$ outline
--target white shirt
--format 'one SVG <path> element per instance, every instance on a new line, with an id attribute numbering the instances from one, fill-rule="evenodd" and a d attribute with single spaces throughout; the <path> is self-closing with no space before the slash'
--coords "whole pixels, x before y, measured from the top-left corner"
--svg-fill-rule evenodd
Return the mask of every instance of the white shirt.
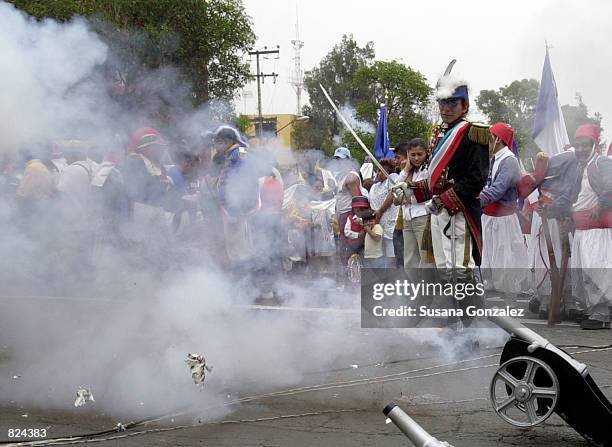
<path id="1" fill-rule="evenodd" d="M 494 179 L 496 175 L 500 165 L 503 160 L 509 157 L 517 158 L 508 147 L 504 145 L 504 147 L 494 154 L 494 160 L 493 165 L 491 171 L 491 179 Z"/>
<path id="2" fill-rule="evenodd" d="M 359 237 L 359 233 L 356 232 L 352 230 L 352 222 L 351 218 L 355 216 L 351 215 L 350 215 L 349 216 L 346 221 L 344 229 L 344 234 L 346 238 L 351 239 L 356 239 Z"/>
<path id="3" fill-rule="evenodd" d="M 388 194 L 391 190 L 391 182 L 387 178 L 386 181 L 374 183 L 370 189 L 369 197 L 371 208 L 377 210 L 381 207 Z M 391 205 L 382 216 L 380 222 L 384 231 L 384 237 L 388 239 L 393 239 L 393 234 L 399 212 L 399 206 Z M 393 181 L 397 181 L 398 175 L 393 172 L 390 176 Z"/>
<path id="4" fill-rule="evenodd" d="M 580 211 L 589 210 L 596 207 L 598 203 L 598 198 L 596 193 L 592 188 L 588 179 L 588 166 L 594 161 L 590 161 L 584 170 L 581 182 L 581 188 L 576 201 L 573 205 L 573 211 Z"/>
<path id="5" fill-rule="evenodd" d="M 364 258 L 379 258 L 383 256 L 383 236 L 382 238 L 384 232 L 383 227 L 379 224 L 377 224 L 372 227 L 372 232 L 377 235 L 381 236 L 378 241 L 374 240 L 370 234 L 366 232 L 364 243 Z"/>
<path id="6" fill-rule="evenodd" d="M 410 202 L 403 205 L 403 215 L 404 221 L 411 220 L 415 218 L 427 215 L 427 211 L 424 202 L 419 204 L 413 194 L 410 197 Z M 428 179 L 428 169 L 418 169 L 413 172 L 412 182 L 416 182 L 422 180 Z M 408 175 L 403 169 L 398 177 L 397 181 L 400 182 L 406 181 Z"/>
<path id="7" fill-rule="evenodd" d="M 83 161 L 79 161 L 65 167 L 61 172 L 58 179 L 57 189 L 59 193 L 59 205 L 66 220 L 66 226 L 71 226 L 79 230 L 87 221 L 89 217 L 90 191 L 90 177 L 94 168 L 93 162 Z"/>
<path id="8" fill-rule="evenodd" d="M 354 171 L 349 171 L 344 178 L 340 181 L 338 193 L 336 195 L 336 207 L 338 215 L 348 212 L 352 209 L 352 199 L 353 197 L 350 191 L 346 190 L 344 186 L 347 180 L 347 179 L 352 180 L 356 177 L 359 181 L 359 186 L 361 191 L 361 195 L 368 197 L 368 192 L 362 187 L 360 178 L 358 174 Z"/>
<path id="9" fill-rule="evenodd" d="M 369 178 L 373 180 L 374 174 L 374 168 L 372 163 L 365 163 L 361 165 L 360 171 L 361 175 L 364 180 Z"/>

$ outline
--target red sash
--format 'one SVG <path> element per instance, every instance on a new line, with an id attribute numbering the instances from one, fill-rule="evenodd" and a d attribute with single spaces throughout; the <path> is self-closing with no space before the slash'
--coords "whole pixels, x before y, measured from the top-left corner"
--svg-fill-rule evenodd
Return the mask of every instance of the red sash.
<path id="1" fill-rule="evenodd" d="M 357 222 L 357 216 L 351 213 L 348 217 L 349 222 L 350 220 L 351 231 L 358 233 L 363 230 L 363 226 Z M 363 240 L 346 238 L 347 243 L 350 247 L 354 249 L 359 248 L 363 244 Z"/>
<path id="2" fill-rule="evenodd" d="M 429 166 L 429 176 L 428 181 L 430 190 L 433 192 L 434 188 L 448 164 L 451 160 L 466 134 L 469 131 L 470 123 L 466 121 L 462 121 L 449 130 L 436 147 L 433 153 Z"/>
<path id="3" fill-rule="evenodd" d="M 483 209 L 483 213 L 488 216 L 497 217 L 509 216 L 510 215 L 515 214 L 517 208 L 504 206 L 499 202 L 495 202 L 488 205 Z"/>
<path id="4" fill-rule="evenodd" d="M 351 230 L 354 232 L 358 233 L 362 231 L 363 229 L 363 225 L 357 222 L 357 216 L 353 214 L 349 214 L 349 219 L 351 223 Z"/>
<path id="5" fill-rule="evenodd" d="M 576 229 L 581 230 L 597 229 L 608 228 L 612 228 L 612 211 L 605 211 L 601 213 L 598 219 L 594 220 L 591 218 L 591 214 L 592 210 L 585 210 L 579 211 L 573 213 L 574 222 L 575 222 Z"/>
<path id="6" fill-rule="evenodd" d="M 435 194 L 439 191 L 434 192 L 440 179 L 444 171 L 450 162 L 471 127 L 470 123 L 464 120 L 457 124 L 449 130 L 438 144 L 435 149 L 429 165 L 429 176 L 428 180 L 430 191 Z M 479 253 L 482 254 L 482 238 L 478 226 L 473 217 L 465 208 L 451 187 L 439 196 L 448 209 L 447 202 L 453 202 L 456 206 L 457 210 L 453 214 L 460 210 L 464 215 L 469 228 L 477 247 Z"/>

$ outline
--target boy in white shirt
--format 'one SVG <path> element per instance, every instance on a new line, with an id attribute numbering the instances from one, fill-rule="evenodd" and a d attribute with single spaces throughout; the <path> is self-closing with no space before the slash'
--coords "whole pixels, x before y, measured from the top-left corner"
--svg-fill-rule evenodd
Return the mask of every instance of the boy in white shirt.
<path id="1" fill-rule="evenodd" d="M 387 259 L 384 255 L 383 246 L 383 239 L 384 231 L 382 225 L 376 222 L 376 218 L 373 212 L 369 212 L 363 218 L 363 226 L 365 231 L 364 250 L 364 262 L 363 266 L 366 268 L 387 268 Z"/>

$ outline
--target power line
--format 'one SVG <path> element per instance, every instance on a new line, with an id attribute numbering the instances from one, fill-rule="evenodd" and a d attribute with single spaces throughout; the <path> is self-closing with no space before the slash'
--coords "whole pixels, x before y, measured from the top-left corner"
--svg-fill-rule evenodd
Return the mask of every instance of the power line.
<path id="1" fill-rule="evenodd" d="M 262 114 L 261 91 L 261 85 L 265 80 L 266 77 L 272 77 L 275 84 L 278 74 L 274 72 L 270 73 L 263 73 L 260 68 L 260 55 L 274 54 L 279 55 L 279 46 L 277 45 L 275 50 L 269 50 L 265 46 L 263 50 L 259 50 L 249 51 L 249 55 L 256 57 L 256 70 L 257 86 L 258 108 L 258 123 L 259 135 L 263 134 L 263 118 Z"/>

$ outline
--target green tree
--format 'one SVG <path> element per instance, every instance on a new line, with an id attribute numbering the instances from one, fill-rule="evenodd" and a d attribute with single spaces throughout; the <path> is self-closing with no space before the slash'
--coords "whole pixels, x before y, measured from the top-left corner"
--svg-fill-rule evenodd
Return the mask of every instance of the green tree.
<path id="1" fill-rule="evenodd" d="M 302 114 L 311 117 L 307 122 L 296 122 L 292 127 L 292 132 L 291 136 L 292 142 L 292 147 L 297 150 L 303 150 L 316 148 L 324 150 L 328 156 L 333 153 L 333 144 L 332 135 L 330 129 L 329 118 L 326 114 L 317 112 L 309 105 L 305 105 L 302 109 Z"/>
<path id="2" fill-rule="evenodd" d="M 387 62 L 377 61 L 370 65 L 361 67 L 356 74 L 354 82 L 358 91 L 367 92 L 367 100 L 357 100 L 356 108 L 358 118 L 365 120 L 376 126 L 379 118 L 379 106 L 386 103 L 389 134 L 394 142 L 406 141 L 415 137 L 425 137 L 430 126 L 424 115 L 432 89 L 427 83 L 424 76 L 410 67 L 394 61 Z"/>
<path id="3" fill-rule="evenodd" d="M 539 89 L 539 82 L 533 79 L 515 80 L 510 84 L 497 90 L 482 90 L 476 101 L 479 109 L 486 114 L 492 124 L 499 121 L 508 123 L 513 126 L 516 131 L 516 137 L 523 159 L 533 157 L 539 150 L 532 138 L 533 125 Z M 587 123 L 601 123 L 602 117 L 600 113 L 589 114 L 588 108 L 584 103 L 581 95 L 576 93 L 576 105 L 565 104 L 561 107 L 568 135 L 571 141 L 578 125 Z"/>
<path id="4" fill-rule="evenodd" d="M 329 153 L 333 147 L 333 136 L 339 134 L 342 126 L 332 108 L 327 101 L 320 89 L 319 83 L 325 87 L 334 101 L 339 106 L 346 103 L 355 104 L 357 100 L 366 98 L 367 93 L 359 89 L 353 82 L 355 75 L 359 69 L 372 63 L 375 55 L 373 42 L 368 42 L 364 47 L 360 47 L 351 35 L 343 35 L 341 42 L 333 47 L 331 51 L 322 59 L 318 66 L 305 74 L 304 85 L 309 95 L 310 105 L 303 108 L 302 113 L 311 117 L 308 122 L 300 123 L 293 128 L 293 139 L 300 148 L 320 148 L 325 150 Z"/>
<path id="5" fill-rule="evenodd" d="M 577 104 L 575 106 L 567 104 L 562 106 L 562 111 L 565 121 L 567 132 L 571 142 L 572 141 L 578 126 L 583 124 L 594 123 L 601 124 L 602 117 L 600 113 L 596 113 L 592 116 L 589 115 L 588 107 L 584 104 L 582 96 L 580 93 L 576 93 L 576 100 Z"/>
<path id="6" fill-rule="evenodd" d="M 251 125 L 251 120 L 248 116 L 243 114 L 239 114 L 233 121 L 236 127 L 242 134 L 246 135 L 248 130 Z"/>
<path id="7" fill-rule="evenodd" d="M 510 84 L 496 90 L 482 90 L 476 100 L 477 107 L 489 118 L 490 123 L 505 122 L 511 125 L 516 131 L 515 137 L 523 157 L 533 157 L 538 150 L 532 138 L 532 132 L 539 87 L 539 82 L 534 79 L 523 79 L 514 81 Z"/>
<path id="8" fill-rule="evenodd" d="M 350 132 L 342 132 L 342 135 L 340 145 L 348 148 L 351 152 L 352 157 L 362 162 L 365 158 L 366 154 Z M 359 130 L 355 130 L 356 133 L 362 141 L 367 148 L 372 152 L 375 142 L 375 134 L 361 131 Z"/>
<path id="9" fill-rule="evenodd" d="M 83 16 L 91 22 L 94 29 L 116 54 L 117 58 L 107 68 L 122 94 L 129 95 L 136 92 L 150 70 L 173 66 L 179 70 L 178 84 L 185 82 L 184 95 L 196 105 L 203 103 L 212 98 L 232 99 L 236 90 L 244 86 L 251 76 L 249 65 L 244 62 L 244 57 L 255 41 L 251 18 L 246 14 L 241 0 L 10 0 L 15 6 L 39 19 L 50 18 L 60 21 L 67 21 L 76 16 Z"/>

